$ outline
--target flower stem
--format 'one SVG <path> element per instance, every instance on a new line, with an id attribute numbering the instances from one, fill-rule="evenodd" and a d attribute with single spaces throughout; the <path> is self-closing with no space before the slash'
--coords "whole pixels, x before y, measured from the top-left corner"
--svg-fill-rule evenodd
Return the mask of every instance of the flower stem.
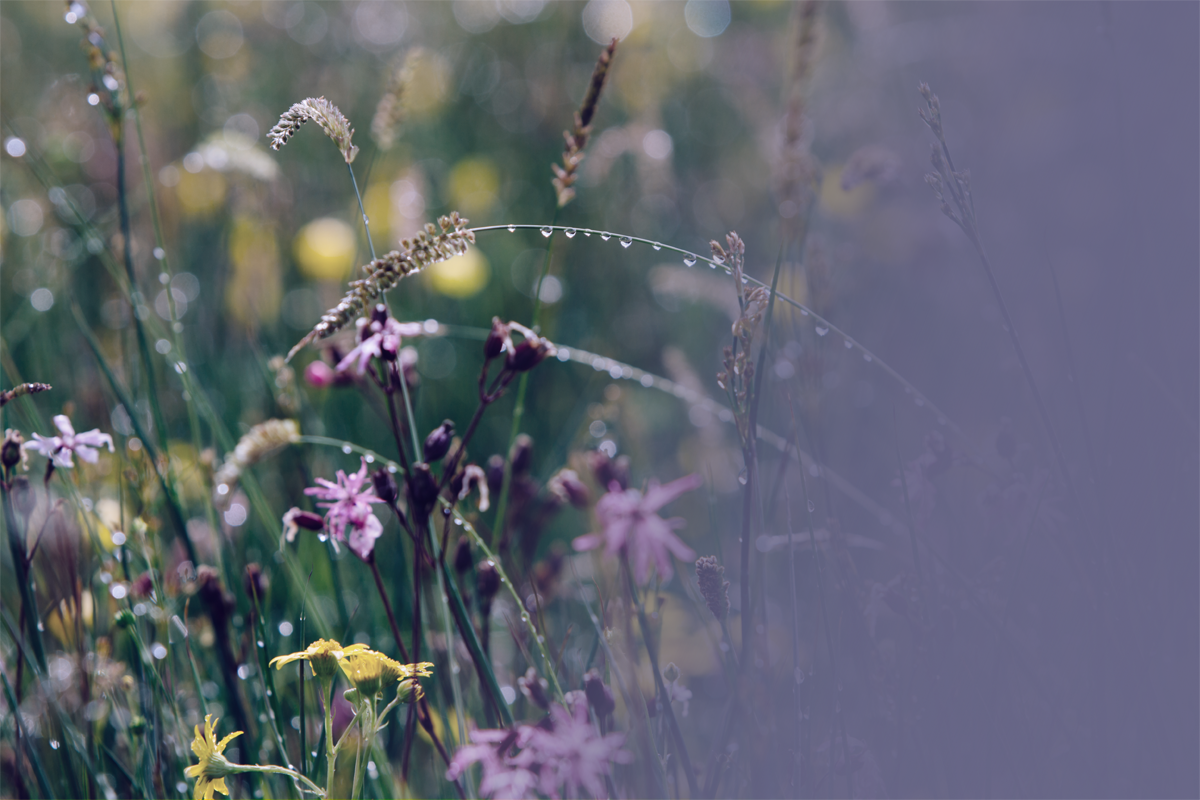
<path id="1" fill-rule="evenodd" d="M 329 795 L 305 776 L 288 768 L 271 765 L 233 765 L 237 772 L 258 772 L 263 773 L 285 775 L 295 780 L 299 780 L 309 787 L 309 791 L 321 797 L 326 797 Z"/>
<path id="2" fill-rule="evenodd" d="M 659 699 L 671 731 L 688 784 L 690 797 L 698 797 L 693 767 L 668 695 L 663 684 L 662 676 L 659 670 L 656 650 L 643 604 L 635 589 L 627 556 L 622 552 L 621 565 L 630 596 L 637 611 L 640 628 L 649 657 Z"/>
<path id="3" fill-rule="evenodd" d="M 332 705 L 332 678 L 325 678 L 320 681 L 324 699 L 327 771 L 326 790 L 325 796 L 330 797 L 332 793 L 336 761 L 336 748 L 333 741 L 331 703 Z"/>

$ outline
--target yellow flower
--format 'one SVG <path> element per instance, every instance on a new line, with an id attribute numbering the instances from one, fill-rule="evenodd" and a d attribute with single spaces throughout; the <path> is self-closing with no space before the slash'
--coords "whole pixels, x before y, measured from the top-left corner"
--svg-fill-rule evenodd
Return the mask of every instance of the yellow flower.
<path id="1" fill-rule="evenodd" d="M 339 664 L 346 676 L 358 690 L 361 696 L 369 698 L 381 693 L 384 687 L 393 681 L 409 681 L 416 683 L 414 679 L 418 677 L 428 677 L 433 666 L 432 662 L 422 662 L 418 664 L 402 664 L 382 654 L 368 649 L 347 655 Z M 421 696 L 420 685 L 416 684 L 417 697 Z"/>
<path id="2" fill-rule="evenodd" d="M 196 778 L 194 800 L 213 800 L 215 791 L 228 795 L 229 790 L 224 780 L 225 776 L 236 771 L 237 765 L 231 764 L 222 754 L 228 743 L 244 732 L 238 731 L 224 737 L 219 743 L 215 739 L 215 730 L 216 724 L 212 719 L 212 715 L 205 715 L 205 727 L 202 734 L 199 724 L 195 726 L 195 738 L 192 744 L 193 751 L 199 760 L 198 764 L 187 767 L 184 772 L 187 777 Z"/>
<path id="3" fill-rule="evenodd" d="M 308 660 L 315 676 L 323 680 L 329 680 L 337 672 L 337 665 L 352 655 L 370 650 L 365 644 L 354 644 L 343 647 L 338 641 L 320 639 L 310 644 L 306 650 L 274 658 L 269 663 L 281 670 L 284 665 L 300 660 Z"/>

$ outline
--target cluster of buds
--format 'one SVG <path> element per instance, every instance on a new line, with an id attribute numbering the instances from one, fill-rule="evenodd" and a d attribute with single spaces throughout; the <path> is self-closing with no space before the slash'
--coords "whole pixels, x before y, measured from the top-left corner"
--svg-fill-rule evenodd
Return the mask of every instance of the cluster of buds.
<path id="1" fill-rule="evenodd" d="M 118 62 L 118 54 L 108 48 L 104 31 L 85 3 L 80 0 L 69 0 L 64 17 L 68 23 L 81 25 L 84 35 L 81 46 L 87 57 L 92 77 L 88 99 L 89 104 L 102 106 L 115 140 L 120 137 L 122 115 L 129 105 L 126 95 L 126 78 Z"/>
<path id="2" fill-rule="evenodd" d="M 530 370 L 550 355 L 554 354 L 556 350 L 553 344 L 530 329 L 516 322 L 502 322 L 498 317 L 494 317 L 491 331 L 485 341 L 484 350 L 485 359 L 489 362 L 503 354 L 505 358 L 505 368 L 515 372 L 524 372 Z M 524 338 L 519 344 L 514 344 L 512 337 L 514 330 Z"/>
<path id="3" fill-rule="evenodd" d="M 927 105 L 918 110 L 919 115 L 934 135 L 937 141 L 931 146 L 931 161 L 934 171 L 925 175 L 925 180 L 933 191 L 943 214 L 957 224 L 972 240 L 976 241 L 975 213 L 968 171 L 955 171 L 945 139 L 940 110 L 940 101 L 927 84 L 923 83 L 918 88 Z"/>

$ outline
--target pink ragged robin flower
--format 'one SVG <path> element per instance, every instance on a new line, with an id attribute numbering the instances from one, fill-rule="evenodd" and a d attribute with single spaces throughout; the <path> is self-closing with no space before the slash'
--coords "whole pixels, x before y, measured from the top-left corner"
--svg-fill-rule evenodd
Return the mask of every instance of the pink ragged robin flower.
<path id="1" fill-rule="evenodd" d="M 382 532 L 382 524 L 371 511 L 370 504 L 383 502 L 375 493 L 374 485 L 369 475 L 366 460 L 362 458 L 360 470 L 350 475 L 341 470 L 337 472 L 337 484 L 322 478 L 315 479 L 322 486 L 306 488 L 304 493 L 326 501 L 317 503 L 319 507 L 328 509 L 325 518 L 325 526 L 336 546 L 336 541 L 347 541 L 351 550 L 365 561 L 372 553 L 375 541 Z"/>
<path id="2" fill-rule="evenodd" d="M 605 545 L 606 557 L 615 557 L 623 552 L 630 558 L 637 582 L 644 585 L 648 580 L 652 560 L 660 578 L 665 582 L 673 576 L 671 554 L 683 561 L 695 560 L 696 555 L 672 532 L 685 524 L 681 518 L 663 519 L 657 514 L 658 510 L 687 492 L 700 487 L 704 483 L 699 475 L 693 474 L 664 485 L 651 481 L 645 495 L 634 489 L 622 489 L 615 481 L 609 485 L 609 490 L 596 504 L 596 515 L 602 530 L 576 538 L 572 544 L 577 551 L 586 551 Z"/>
<path id="3" fill-rule="evenodd" d="M 420 335 L 423 331 L 423 324 L 418 322 L 401 323 L 388 316 L 382 320 L 375 318 L 358 320 L 360 340 L 358 345 L 339 361 L 335 369 L 340 372 L 353 365 L 355 373 L 362 375 L 371 359 L 381 357 L 391 361 L 397 358 L 403 337 Z"/>
<path id="4" fill-rule="evenodd" d="M 72 453 L 78 454 L 83 461 L 95 464 L 98 460 L 98 448 L 106 445 L 110 452 L 115 451 L 111 435 L 102 433 L 97 429 L 77 434 L 68 418 L 64 415 L 57 415 L 53 419 L 62 436 L 44 437 L 36 433 L 31 434 L 35 441 L 26 445 L 26 449 L 32 449 L 51 459 L 56 467 L 74 468 Z"/>

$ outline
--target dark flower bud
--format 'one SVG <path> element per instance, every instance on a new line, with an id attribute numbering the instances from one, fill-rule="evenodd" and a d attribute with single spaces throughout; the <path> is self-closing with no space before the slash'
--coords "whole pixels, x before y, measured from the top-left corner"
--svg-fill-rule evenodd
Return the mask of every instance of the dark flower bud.
<path id="1" fill-rule="evenodd" d="M 493 317 L 492 329 L 485 341 L 484 350 L 485 358 L 490 361 L 498 356 L 504 351 L 506 343 L 511 344 L 509 327 L 501 321 L 499 317 Z"/>
<path id="2" fill-rule="evenodd" d="M 6 470 L 11 470 L 22 461 L 23 452 L 22 447 L 24 442 L 22 434 L 18 431 L 14 430 L 8 430 L 5 434 L 2 447 L 0 447 L 0 462 Z"/>
<path id="3" fill-rule="evenodd" d="M 25 476 L 18 476 L 13 479 L 12 483 L 11 492 L 16 510 L 23 515 L 27 516 L 33 511 L 36 506 L 36 499 L 29 481 Z"/>
<path id="4" fill-rule="evenodd" d="M 259 564 L 254 561 L 246 565 L 244 576 L 244 587 L 246 594 L 251 600 L 252 604 L 256 603 L 260 605 L 264 602 L 265 594 L 269 587 L 269 580 Z"/>
<path id="5" fill-rule="evenodd" d="M 521 691 L 529 700 L 544 710 L 548 710 L 550 705 L 550 699 L 548 695 L 548 682 L 538 675 L 536 668 L 530 667 L 524 676 L 518 678 L 518 684 Z"/>
<path id="6" fill-rule="evenodd" d="M 209 565 L 202 565 L 196 571 L 196 593 L 207 607 L 210 616 L 218 627 L 226 622 L 228 615 L 233 609 L 235 605 L 234 598 L 223 587 L 219 573 L 215 568 Z"/>
<path id="7" fill-rule="evenodd" d="M 409 498 L 413 505 L 419 512 L 421 516 L 426 516 L 433 507 L 437 499 L 438 485 L 427 463 L 418 462 L 412 465 L 408 481 Z"/>
<path id="8" fill-rule="evenodd" d="M 548 481 L 548 490 L 564 503 L 569 503 L 577 509 L 586 509 L 590 504 L 590 492 L 574 470 L 568 469 L 562 469 Z"/>
<path id="9" fill-rule="evenodd" d="M 501 580 L 499 573 L 494 564 L 491 560 L 485 559 L 476 564 L 477 586 L 477 593 L 483 602 L 488 603 L 494 598 L 500 588 Z"/>
<path id="10" fill-rule="evenodd" d="M 521 434 L 515 440 L 509 454 L 509 459 L 512 465 L 512 475 L 519 475 L 527 472 L 531 464 L 533 441 L 531 437 L 525 434 Z"/>
<path id="11" fill-rule="evenodd" d="M 131 629 L 136 623 L 136 618 L 132 612 L 127 609 L 123 609 L 114 616 L 114 624 L 121 629 Z"/>
<path id="12" fill-rule="evenodd" d="M 502 486 L 505 463 L 504 457 L 498 454 L 494 454 L 487 460 L 486 470 L 487 484 L 491 493 L 496 494 L 500 493 Z"/>
<path id="13" fill-rule="evenodd" d="M 142 715 L 134 715 L 131 719 L 129 725 L 129 729 L 132 734 L 139 737 L 144 734 L 147 728 L 147 721 Z"/>
<path id="14" fill-rule="evenodd" d="M 551 351 L 549 346 L 542 339 L 531 339 L 523 342 L 510 352 L 507 363 L 508 367 L 517 372 L 529 371 L 547 357 Z"/>
<path id="15" fill-rule="evenodd" d="M 394 476 L 387 469 L 381 468 L 372 473 L 372 478 L 376 495 L 386 503 L 390 505 L 394 504 L 398 496 L 398 489 Z"/>
<path id="16" fill-rule="evenodd" d="M 130 594 L 139 598 L 149 597 L 153 589 L 153 574 L 149 569 L 133 580 L 130 586 Z"/>
<path id="17" fill-rule="evenodd" d="M 612 692 L 604 683 L 598 670 L 592 669 L 584 675 L 584 690 L 589 704 L 598 717 L 602 719 L 613 712 L 616 706 Z"/>
<path id="18" fill-rule="evenodd" d="M 382 325 L 386 323 L 388 318 L 388 310 L 385 304 L 379 303 L 373 309 L 371 315 L 371 322 Z"/>
<path id="19" fill-rule="evenodd" d="M 587 452 L 587 461 L 598 483 L 607 490 L 614 481 L 623 490 L 628 488 L 629 470 L 630 461 L 628 457 L 623 455 L 614 460 L 602 451 L 596 450 Z"/>
<path id="20" fill-rule="evenodd" d="M 428 463 L 432 463 L 444 457 L 449 450 L 453 437 L 455 426 L 452 420 L 447 419 L 427 436 L 424 442 L 424 460 Z"/>
<path id="21" fill-rule="evenodd" d="M 459 538 L 456 547 L 454 558 L 454 566 L 456 571 L 460 574 L 466 573 L 472 567 L 472 560 L 471 543 L 469 537 L 464 535 Z"/>
<path id="22" fill-rule="evenodd" d="M 729 607 L 728 591 L 730 583 L 723 579 L 724 569 L 714 556 L 700 557 L 695 563 L 699 590 L 710 610 L 718 620 L 724 619 Z"/>

